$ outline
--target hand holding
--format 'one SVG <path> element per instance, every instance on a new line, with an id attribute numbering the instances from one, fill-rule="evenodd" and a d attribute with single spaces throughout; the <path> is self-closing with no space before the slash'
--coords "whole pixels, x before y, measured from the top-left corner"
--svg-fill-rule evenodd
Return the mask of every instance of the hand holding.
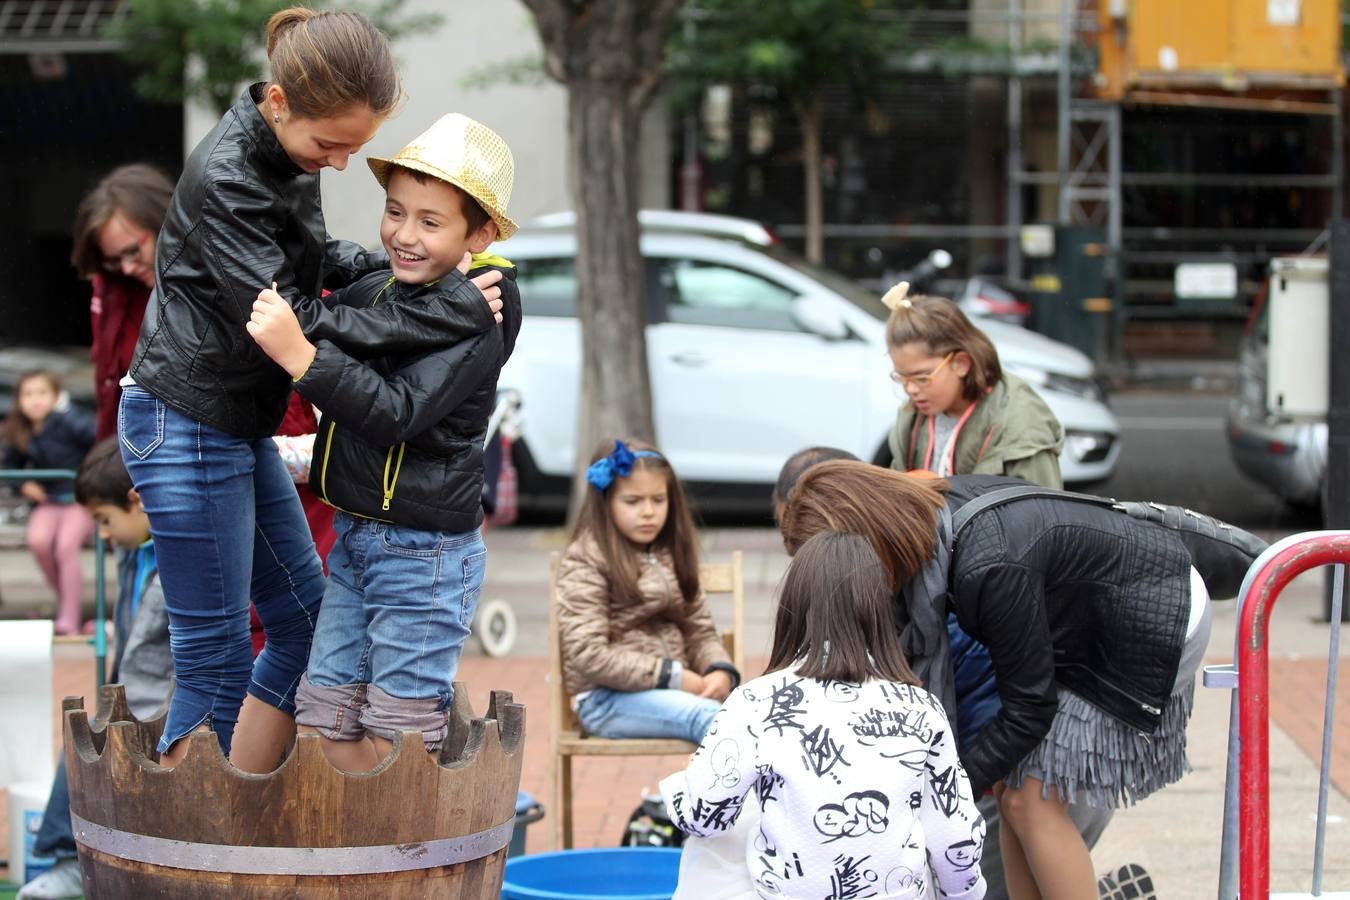
<path id="1" fill-rule="evenodd" d="M 704 687 L 698 696 L 716 700 L 720 702 L 725 701 L 733 688 L 732 678 L 728 673 L 722 670 L 715 670 L 702 677 Z"/>
<path id="2" fill-rule="evenodd" d="M 253 304 L 251 315 L 245 327 L 248 332 L 268 356 L 296 379 L 302 376 L 314 359 L 316 352 L 314 345 L 306 338 L 290 305 L 276 290 L 274 282 L 272 288 L 262 290 Z"/>
<path id="3" fill-rule="evenodd" d="M 680 689 L 685 692 L 697 695 L 701 695 L 705 687 L 705 679 L 688 668 L 683 668 L 681 675 L 681 684 Z"/>
<path id="4" fill-rule="evenodd" d="M 501 290 L 497 286 L 503 277 L 501 272 L 494 269 L 476 276 L 470 280 L 482 293 L 487 302 L 496 322 L 500 324 L 503 320 L 502 312 L 503 304 L 501 297 Z M 471 266 L 472 253 L 466 252 L 457 267 L 461 273 L 467 274 Z"/>

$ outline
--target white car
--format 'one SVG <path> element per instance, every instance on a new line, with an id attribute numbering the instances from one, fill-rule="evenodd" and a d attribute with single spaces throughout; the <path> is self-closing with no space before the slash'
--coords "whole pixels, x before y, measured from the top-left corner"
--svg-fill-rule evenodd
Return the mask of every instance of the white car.
<path id="1" fill-rule="evenodd" d="M 889 460 L 887 437 L 904 396 L 888 377 L 891 366 L 884 340 L 885 309 L 878 297 L 840 275 L 809 265 L 781 249 L 647 223 L 640 242 L 647 270 L 647 343 L 657 442 L 704 507 L 763 504 L 785 458 L 812 444 L 836 446 L 882 464 Z M 513 445 L 523 507 L 556 507 L 564 503 L 574 464 L 580 376 L 580 327 L 576 316 L 575 235 L 560 222 L 549 228 L 524 229 L 496 250 L 516 263 L 525 318 L 513 356 L 503 370 L 499 388 L 518 390 L 521 400 L 519 436 Z M 979 324 L 995 344 L 1004 368 L 1034 384 L 1067 430 L 1061 465 L 1066 482 L 1080 485 L 1107 479 L 1119 456 L 1119 425 L 1103 401 L 1091 361 L 1076 349 L 1014 326 L 984 320 Z"/>

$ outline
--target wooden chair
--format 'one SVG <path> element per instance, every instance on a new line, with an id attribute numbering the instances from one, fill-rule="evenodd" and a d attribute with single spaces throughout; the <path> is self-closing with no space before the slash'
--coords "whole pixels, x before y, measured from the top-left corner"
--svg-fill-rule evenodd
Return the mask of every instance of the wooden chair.
<path id="1" fill-rule="evenodd" d="M 549 618 L 550 672 L 549 677 L 551 755 L 550 760 L 555 848 L 570 849 L 573 845 L 573 778 L 572 759 L 578 756 L 626 756 L 689 755 L 698 745 L 677 739 L 607 739 L 584 736 L 564 683 L 557 606 L 557 580 L 561 556 L 555 551 L 550 557 Z M 706 564 L 700 565 L 700 583 L 711 604 L 716 605 L 717 595 L 729 595 L 731 603 L 731 628 L 722 632 L 723 641 L 736 668 L 745 677 L 743 649 L 744 621 L 743 556 L 742 551 L 733 551 L 729 563 Z"/>

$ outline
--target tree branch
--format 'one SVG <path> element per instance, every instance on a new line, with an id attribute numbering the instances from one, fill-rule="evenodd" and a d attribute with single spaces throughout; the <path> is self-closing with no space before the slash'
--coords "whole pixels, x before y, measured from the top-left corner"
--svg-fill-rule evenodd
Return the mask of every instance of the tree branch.
<path id="1" fill-rule="evenodd" d="M 630 106 L 639 113 L 645 110 L 665 74 L 664 58 L 670 26 L 675 14 L 683 4 L 685 0 L 659 0 L 649 5 L 646 22 L 635 37 L 635 56 L 639 66 L 644 67 L 629 95 Z"/>
<path id="2" fill-rule="evenodd" d="M 574 18 L 573 6 L 566 0 L 522 0 L 534 17 L 544 53 L 545 68 L 554 79 L 565 84 L 567 80 L 565 60 L 568 52 L 570 26 Z"/>

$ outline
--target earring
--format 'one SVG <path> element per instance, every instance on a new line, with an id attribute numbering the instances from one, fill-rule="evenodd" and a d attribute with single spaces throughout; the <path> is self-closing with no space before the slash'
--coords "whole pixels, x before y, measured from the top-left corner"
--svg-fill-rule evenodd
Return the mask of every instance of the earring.
<path id="1" fill-rule="evenodd" d="M 280 124 L 281 120 L 278 114 L 273 114 L 273 119 L 274 123 L 279 124 Z"/>

